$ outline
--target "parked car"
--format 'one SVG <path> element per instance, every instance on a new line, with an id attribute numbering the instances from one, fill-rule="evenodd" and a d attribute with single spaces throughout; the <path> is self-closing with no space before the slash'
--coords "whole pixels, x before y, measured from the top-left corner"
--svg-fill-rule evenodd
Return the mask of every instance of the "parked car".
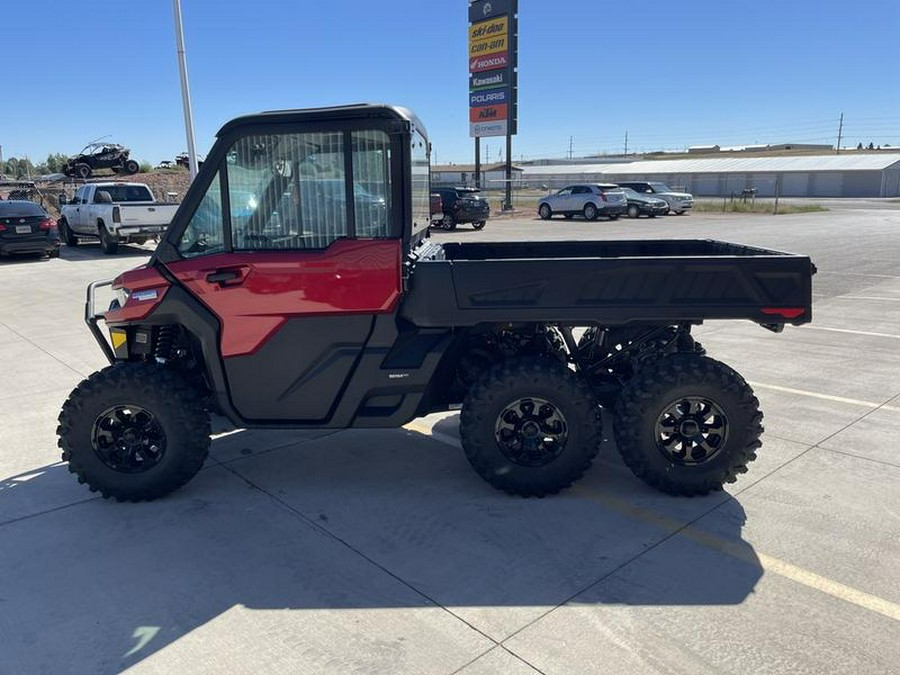
<path id="1" fill-rule="evenodd" d="M 622 188 L 627 200 L 627 214 L 629 218 L 637 218 L 641 215 L 646 215 L 654 219 L 658 215 L 664 215 L 668 213 L 669 209 L 669 205 L 664 199 L 637 192 L 631 188 L 625 187 Z"/>
<path id="2" fill-rule="evenodd" d="M 433 226 L 439 224 L 443 216 L 443 206 L 441 194 L 432 192 L 430 195 L 430 209 L 431 223 Z"/>
<path id="3" fill-rule="evenodd" d="M 669 210 L 673 212 L 677 215 L 681 215 L 686 211 L 692 208 L 694 204 L 693 196 L 689 193 L 675 191 L 666 184 L 661 182 L 649 181 L 627 181 L 618 183 L 622 188 L 628 187 L 639 193 L 652 195 L 665 200 L 668 204 Z"/>
<path id="4" fill-rule="evenodd" d="M 121 145 L 112 143 L 92 143 L 85 146 L 80 153 L 68 159 L 67 163 L 63 170 L 66 176 L 87 179 L 98 169 L 110 169 L 116 174 L 121 173 L 129 175 L 139 173 L 139 163 L 129 157 L 130 150 Z"/>
<path id="5" fill-rule="evenodd" d="M 60 242 L 59 233 L 56 225 L 44 209 L 34 202 L 23 200 L 5 200 L 0 203 L 0 255 L 23 253 L 46 253 L 50 258 L 59 256 Z"/>
<path id="6" fill-rule="evenodd" d="M 580 184 L 565 187 L 554 194 L 543 198 L 538 203 L 538 213 L 541 219 L 548 220 L 558 213 L 569 219 L 577 214 L 583 215 L 584 219 L 591 221 L 595 220 L 600 216 L 605 216 L 611 220 L 615 220 L 627 210 L 627 201 L 623 192 L 616 184 Z"/>
<path id="7" fill-rule="evenodd" d="M 87 184 L 80 187 L 70 201 L 63 194 L 60 198 L 60 214 L 59 227 L 60 233 L 67 246 L 77 246 L 81 237 L 99 237 L 103 253 L 115 254 L 120 243 L 144 244 L 150 237 L 157 237 L 165 231 L 179 204 L 157 203 L 149 186 L 139 183 L 110 183 Z"/>
<path id="8" fill-rule="evenodd" d="M 433 188 L 433 192 L 440 196 L 442 204 L 442 211 L 439 218 L 433 218 L 433 222 L 437 222 L 440 227 L 446 230 L 451 230 L 461 223 L 472 223 L 474 229 L 479 230 L 483 228 L 490 214 L 490 207 L 487 200 L 479 195 L 480 189 L 472 187 L 463 187 L 445 188 Z"/>

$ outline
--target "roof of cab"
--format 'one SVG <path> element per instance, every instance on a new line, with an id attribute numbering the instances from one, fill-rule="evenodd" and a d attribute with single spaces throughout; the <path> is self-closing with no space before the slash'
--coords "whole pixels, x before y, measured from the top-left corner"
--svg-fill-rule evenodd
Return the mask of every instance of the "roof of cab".
<path id="1" fill-rule="evenodd" d="M 267 111 L 235 118 L 225 123 L 220 129 L 216 136 L 221 137 L 235 128 L 246 125 L 264 123 L 299 123 L 317 120 L 340 120 L 361 119 L 369 117 L 407 120 L 427 138 L 427 133 L 424 126 L 413 112 L 403 107 L 383 104 L 361 103 L 339 106 L 299 109 Z"/>

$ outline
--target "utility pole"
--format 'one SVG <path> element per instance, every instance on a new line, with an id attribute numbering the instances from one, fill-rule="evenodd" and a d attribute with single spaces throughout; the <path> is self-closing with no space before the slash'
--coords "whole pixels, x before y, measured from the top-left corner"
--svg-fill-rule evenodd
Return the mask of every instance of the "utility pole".
<path id="1" fill-rule="evenodd" d="M 624 154 L 627 158 L 628 150 L 628 132 L 627 129 L 625 133 L 624 148 Z"/>
<path id="2" fill-rule="evenodd" d="M 198 173 L 198 165 L 195 148 L 192 110 L 186 64 L 181 12 L 180 0 L 173 0 L 174 17 L 175 21 L 177 53 L 180 73 L 183 105 L 188 151 L 190 178 L 192 182 Z"/>
<path id="3" fill-rule="evenodd" d="M 573 156 L 573 136 L 570 135 L 569 146 L 568 154 L 568 158 L 571 160 Z"/>
<path id="4" fill-rule="evenodd" d="M 838 134 L 837 139 L 837 150 L 836 154 L 839 154 L 841 149 L 842 132 L 843 120 L 843 113 L 841 113 L 840 117 Z"/>

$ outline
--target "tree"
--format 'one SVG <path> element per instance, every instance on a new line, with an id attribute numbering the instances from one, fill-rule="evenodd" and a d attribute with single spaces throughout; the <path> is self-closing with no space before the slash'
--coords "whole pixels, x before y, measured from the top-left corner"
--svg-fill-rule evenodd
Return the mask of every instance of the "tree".
<path id="1" fill-rule="evenodd" d="M 868 150 L 874 150 L 874 144 L 871 142 L 870 142 L 867 147 Z"/>
<path id="2" fill-rule="evenodd" d="M 862 142 L 859 142 L 857 148 L 855 149 L 860 150 L 864 149 L 863 148 L 863 146 Z"/>

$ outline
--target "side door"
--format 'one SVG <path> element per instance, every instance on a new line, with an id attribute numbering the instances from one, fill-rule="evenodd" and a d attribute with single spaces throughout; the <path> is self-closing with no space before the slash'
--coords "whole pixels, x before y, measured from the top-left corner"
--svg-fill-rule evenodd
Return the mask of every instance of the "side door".
<path id="1" fill-rule="evenodd" d="M 567 187 L 558 191 L 551 199 L 550 204 L 553 211 L 559 213 L 571 210 L 572 191 L 573 187 Z"/>
<path id="2" fill-rule="evenodd" d="M 70 216 L 68 219 L 69 224 L 74 231 L 81 233 L 85 233 L 85 225 L 87 218 L 87 197 L 92 188 L 86 185 L 79 187 L 75 194 L 75 198 L 77 202 L 70 211 Z"/>
<path id="3" fill-rule="evenodd" d="M 391 140 L 383 130 L 243 134 L 234 139 L 184 232 L 178 248 L 183 259 L 167 264 L 179 281 L 218 317 L 220 323 L 219 348 L 232 404 L 244 419 L 259 422 L 297 422 L 327 426 L 372 333 L 377 315 L 395 312 L 401 293 L 401 242 L 391 181 Z M 380 203 L 360 210 L 352 196 L 358 190 L 382 199 Z"/>

